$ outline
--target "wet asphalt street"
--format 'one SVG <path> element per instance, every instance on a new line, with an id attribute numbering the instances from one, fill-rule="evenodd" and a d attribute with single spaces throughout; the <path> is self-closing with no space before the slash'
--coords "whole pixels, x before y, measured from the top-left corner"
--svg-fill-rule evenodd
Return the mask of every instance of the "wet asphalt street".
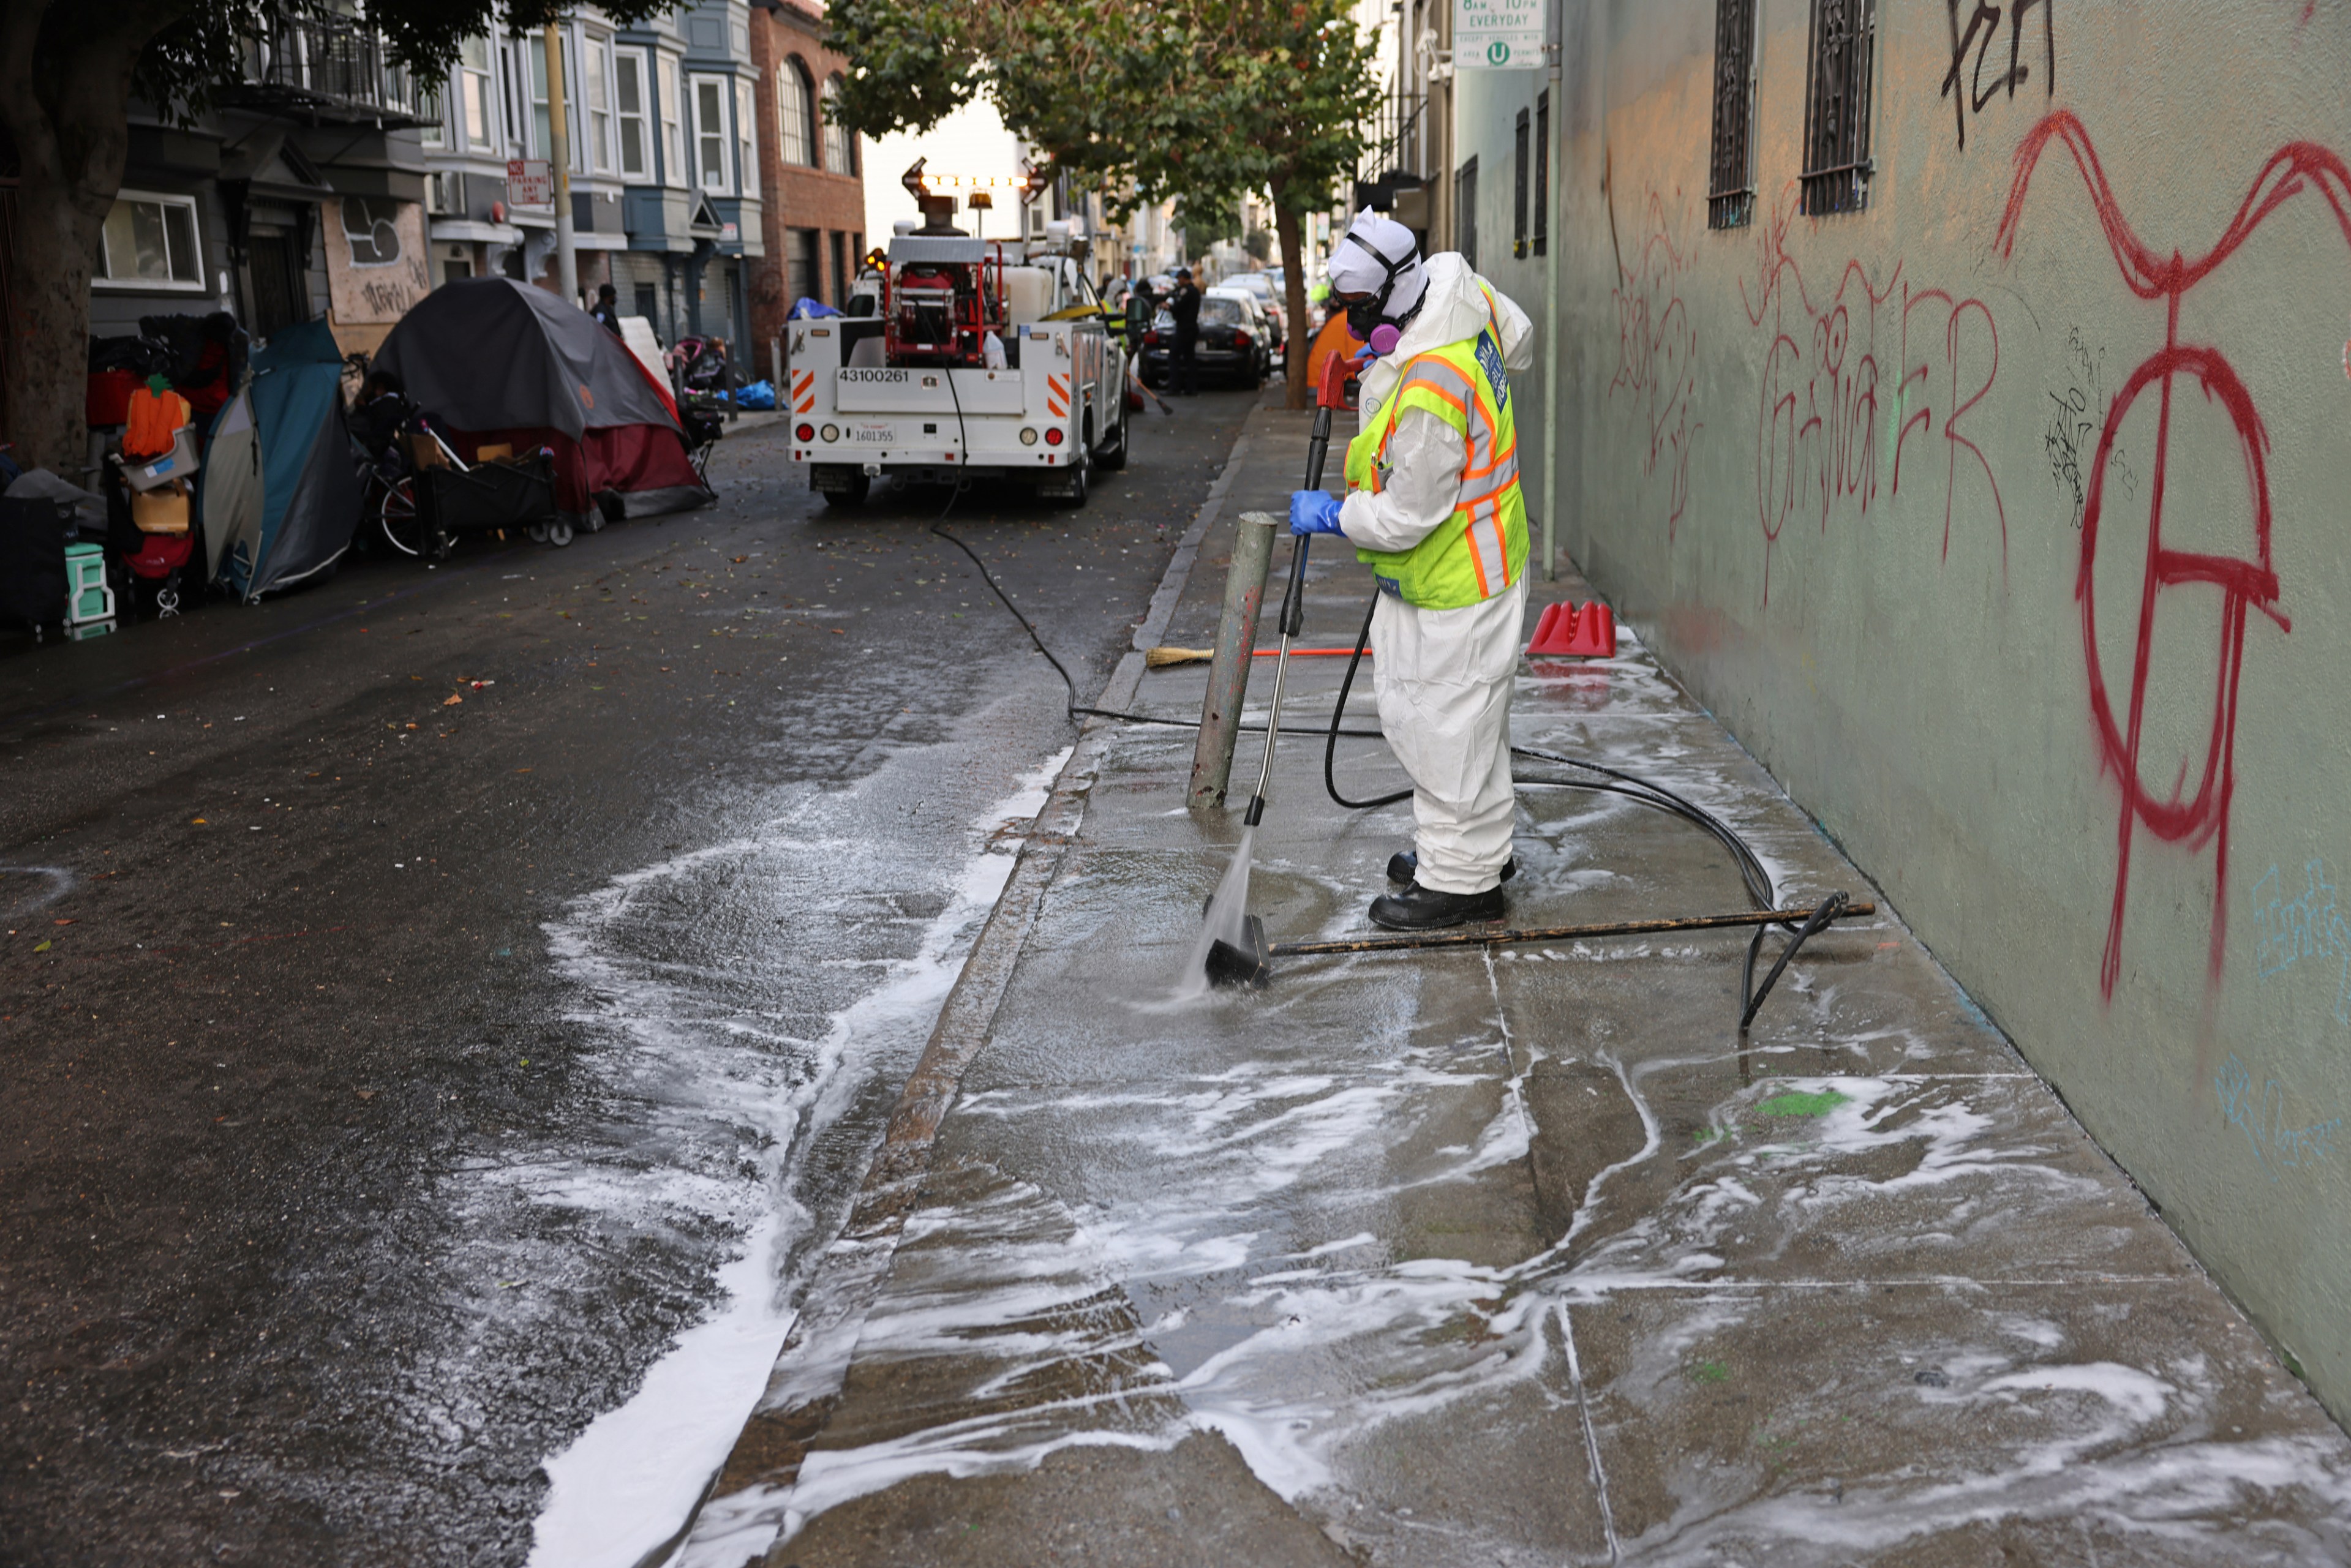
<path id="1" fill-rule="evenodd" d="M 633 1395 L 666 1346 L 721 1300 L 720 1269 L 744 1254 L 786 1290 L 833 1224 L 991 895 L 989 835 L 1070 741 L 1061 684 L 961 555 L 927 533 L 946 493 L 908 491 L 828 515 L 772 426 L 728 439 L 713 463 L 718 507 L 585 535 L 567 550 L 469 543 L 438 570 L 378 557 L 256 610 L 227 604 L 83 645 L 0 644 L 0 1563 L 520 1563 L 549 1488 L 541 1464 Z M 1134 463 L 1077 511 L 983 486 L 957 501 L 948 523 L 987 559 L 1092 695 L 1114 664 L 1254 399 L 1228 392 L 1136 418 Z M 695 1420 L 726 1427 L 741 1411 L 715 1396 Z"/>

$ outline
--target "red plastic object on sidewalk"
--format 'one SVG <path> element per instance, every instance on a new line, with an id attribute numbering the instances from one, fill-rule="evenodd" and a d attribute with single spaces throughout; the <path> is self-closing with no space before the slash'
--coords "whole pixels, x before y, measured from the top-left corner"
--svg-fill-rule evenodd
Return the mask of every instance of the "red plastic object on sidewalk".
<path id="1" fill-rule="evenodd" d="M 1529 657 L 1551 656 L 1613 658 L 1616 651 L 1616 636 L 1612 610 L 1605 604 L 1595 601 L 1579 607 L 1568 602 L 1556 602 L 1545 607 L 1526 652 Z"/>

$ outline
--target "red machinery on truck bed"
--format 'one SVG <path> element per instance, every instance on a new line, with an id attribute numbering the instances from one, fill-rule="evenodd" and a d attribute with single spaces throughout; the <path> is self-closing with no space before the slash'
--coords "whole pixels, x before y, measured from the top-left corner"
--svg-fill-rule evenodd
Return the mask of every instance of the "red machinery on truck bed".
<path id="1" fill-rule="evenodd" d="M 899 261 L 895 244 L 883 276 L 882 312 L 885 325 L 884 357 L 890 366 L 935 365 L 983 366 L 987 336 L 993 332 L 1000 342 L 1008 332 L 1001 242 L 989 248 L 981 241 L 963 242 L 983 247 L 977 262 L 945 255 Z M 931 248 L 961 250 L 963 245 L 950 238 Z"/>

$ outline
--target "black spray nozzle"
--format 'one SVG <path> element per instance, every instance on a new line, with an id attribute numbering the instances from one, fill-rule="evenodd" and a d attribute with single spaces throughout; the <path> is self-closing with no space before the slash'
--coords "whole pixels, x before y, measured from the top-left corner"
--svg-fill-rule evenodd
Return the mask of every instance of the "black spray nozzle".
<path id="1" fill-rule="evenodd" d="M 1213 987 L 1261 988 L 1270 977 L 1270 967 L 1262 919 L 1255 915 L 1245 917 L 1243 937 L 1238 945 L 1219 939 L 1212 943 L 1205 966 L 1207 979 Z"/>

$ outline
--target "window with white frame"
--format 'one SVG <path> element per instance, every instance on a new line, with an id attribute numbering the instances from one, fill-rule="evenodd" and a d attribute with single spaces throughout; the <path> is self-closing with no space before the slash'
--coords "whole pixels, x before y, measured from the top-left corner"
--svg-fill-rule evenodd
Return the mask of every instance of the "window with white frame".
<path id="1" fill-rule="evenodd" d="M 736 84 L 737 163 L 739 194 L 747 198 L 756 198 L 758 193 L 758 163 L 755 140 L 756 114 L 756 89 L 752 80 L 737 78 Z"/>
<path id="2" fill-rule="evenodd" d="M 545 50 L 538 39 L 525 40 L 522 47 L 528 57 L 528 73 L 529 81 L 531 142 L 528 155 L 539 159 L 552 159 L 552 125 L 549 97 Z"/>
<path id="3" fill-rule="evenodd" d="M 844 79 L 836 73 L 827 78 L 824 88 L 824 114 L 822 129 L 825 167 L 834 172 L 854 175 L 858 172 L 854 135 L 837 118 L 841 95 L 845 87 Z"/>
<path id="4" fill-rule="evenodd" d="M 583 90 L 586 107 L 587 156 L 583 163 L 600 172 L 609 172 L 614 164 L 611 148 L 612 122 L 612 89 L 609 39 L 583 35 L 581 41 Z"/>
<path id="5" fill-rule="evenodd" d="M 726 82 L 724 78 L 695 76 L 692 79 L 696 183 L 705 193 L 722 194 L 729 190 L 726 169 Z"/>
<path id="6" fill-rule="evenodd" d="M 448 145 L 447 121 L 450 100 L 444 90 L 419 89 L 416 112 L 420 120 L 419 132 L 421 144 L 427 148 L 443 148 Z"/>
<path id="7" fill-rule="evenodd" d="M 614 56 L 614 83 L 616 91 L 619 167 L 623 177 L 642 180 L 649 176 L 650 158 L 645 55 L 642 50 L 620 49 Z"/>
<path id="8" fill-rule="evenodd" d="M 193 197 L 126 190 L 120 193 L 101 229 L 100 246 L 92 280 L 102 286 L 196 292 L 204 290 L 203 260 L 199 247 L 196 206 Z"/>
<path id="9" fill-rule="evenodd" d="M 463 146 L 475 150 L 487 150 L 493 142 L 494 111 L 489 39 L 483 37 L 466 39 L 460 47 L 458 118 Z"/>
<path id="10" fill-rule="evenodd" d="M 661 81 L 660 118 L 663 125 L 664 164 L 663 183 L 674 186 L 689 183 L 685 160 L 685 147 L 682 122 L 683 106 L 682 75 L 679 61 L 673 57 L 664 59 Z"/>
<path id="11" fill-rule="evenodd" d="M 785 163 L 802 166 L 815 164 L 819 145 L 815 138 L 811 82 L 808 72 L 797 57 L 788 57 L 777 70 L 779 161 Z"/>
<path id="12" fill-rule="evenodd" d="M 502 125 L 507 151 L 510 156 L 528 157 L 533 151 L 528 140 L 528 65 L 521 58 L 518 45 L 510 41 L 500 44 L 498 56 L 501 81 L 500 99 Z"/>

